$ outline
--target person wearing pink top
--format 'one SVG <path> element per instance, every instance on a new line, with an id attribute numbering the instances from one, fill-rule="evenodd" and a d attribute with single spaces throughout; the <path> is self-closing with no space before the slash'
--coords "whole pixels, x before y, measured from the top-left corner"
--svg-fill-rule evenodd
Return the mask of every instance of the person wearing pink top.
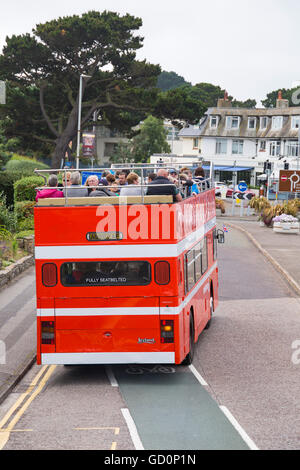
<path id="1" fill-rule="evenodd" d="M 36 199 L 34 200 L 38 201 L 38 199 L 43 198 L 55 198 L 64 197 L 64 196 L 63 192 L 58 190 L 57 188 L 58 182 L 57 176 L 53 174 L 51 174 L 48 179 L 48 184 L 49 188 L 40 190 L 37 192 Z"/>

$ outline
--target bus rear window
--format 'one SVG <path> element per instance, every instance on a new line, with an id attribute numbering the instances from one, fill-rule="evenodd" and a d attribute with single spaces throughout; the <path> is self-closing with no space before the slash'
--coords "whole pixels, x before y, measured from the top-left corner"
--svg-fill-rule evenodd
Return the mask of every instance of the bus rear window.
<path id="1" fill-rule="evenodd" d="M 103 261 L 99 262 L 74 262 L 64 263 L 61 268 L 61 282 L 65 287 L 80 286 L 82 287 L 87 286 L 141 286 L 148 285 L 151 281 L 151 264 L 145 261 L 122 261 L 114 262 Z"/>

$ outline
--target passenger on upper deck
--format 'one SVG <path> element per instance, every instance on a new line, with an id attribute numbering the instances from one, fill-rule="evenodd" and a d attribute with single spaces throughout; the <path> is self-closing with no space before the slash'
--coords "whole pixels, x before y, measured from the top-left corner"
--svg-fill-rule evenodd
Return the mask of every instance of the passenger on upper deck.
<path id="1" fill-rule="evenodd" d="M 127 186 L 123 187 L 120 192 L 120 196 L 134 196 L 139 195 L 139 196 L 144 192 L 144 188 L 138 187 L 135 185 L 139 185 L 139 176 L 135 173 L 133 172 L 128 175 L 126 180 L 127 182 Z"/>
<path id="2" fill-rule="evenodd" d="M 85 185 L 86 186 L 88 187 L 88 194 L 90 195 L 91 192 L 96 190 L 99 184 L 99 180 L 97 175 L 90 175 L 87 179 Z"/>
<path id="3" fill-rule="evenodd" d="M 203 168 L 201 167 L 197 167 L 194 174 L 194 179 L 198 186 L 202 188 L 202 190 L 209 189 L 209 182 L 207 181 L 205 181 L 205 172 Z"/>
<path id="4" fill-rule="evenodd" d="M 48 179 L 48 186 L 51 187 L 47 189 L 43 189 L 37 192 L 36 199 L 36 201 L 41 198 L 58 198 L 63 197 L 63 192 L 58 190 L 57 188 L 58 184 L 58 179 L 56 175 L 55 174 L 51 174 Z"/>
<path id="5" fill-rule="evenodd" d="M 168 178 L 168 171 L 165 169 L 159 169 L 157 173 L 157 177 L 148 186 L 147 191 L 147 195 L 173 195 L 173 202 L 178 202 L 182 201 L 182 197 L 175 185 L 171 183 L 171 182 Z"/>
<path id="6" fill-rule="evenodd" d="M 88 196 L 88 190 L 89 189 L 80 187 L 81 185 L 81 177 L 80 172 L 76 171 L 72 172 L 70 180 L 71 182 L 71 186 L 64 189 L 64 195 L 68 197 L 84 197 Z"/>
<path id="7" fill-rule="evenodd" d="M 121 171 L 122 172 L 119 172 L 118 179 L 118 183 L 121 187 L 122 186 L 129 184 L 127 182 L 127 177 L 128 175 L 126 171 Z"/>

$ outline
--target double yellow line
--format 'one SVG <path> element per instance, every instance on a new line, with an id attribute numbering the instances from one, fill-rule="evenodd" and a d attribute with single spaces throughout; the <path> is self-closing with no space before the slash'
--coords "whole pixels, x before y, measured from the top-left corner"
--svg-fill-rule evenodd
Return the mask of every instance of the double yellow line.
<path id="1" fill-rule="evenodd" d="M 36 397 L 43 389 L 46 383 L 56 368 L 55 364 L 51 366 L 43 366 L 36 376 L 34 378 L 25 393 L 22 394 L 15 403 L 6 414 L 0 422 L 0 451 L 4 448 L 6 444 L 9 439 L 11 432 L 16 431 L 15 428 L 16 425 L 19 421 L 24 413 Z"/>

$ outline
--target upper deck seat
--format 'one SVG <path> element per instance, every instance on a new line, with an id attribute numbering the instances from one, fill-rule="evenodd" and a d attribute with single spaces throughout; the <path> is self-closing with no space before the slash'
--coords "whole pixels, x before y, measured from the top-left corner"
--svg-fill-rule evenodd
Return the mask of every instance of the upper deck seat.
<path id="1" fill-rule="evenodd" d="M 135 204 L 173 204 L 173 195 L 151 195 L 149 196 L 145 195 L 144 197 L 140 196 L 132 196 L 124 197 L 120 196 L 104 197 L 90 197 L 60 198 L 49 198 L 39 199 L 37 205 L 41 207 L 56 206 L 95 206 L 104 205 Z"/>

